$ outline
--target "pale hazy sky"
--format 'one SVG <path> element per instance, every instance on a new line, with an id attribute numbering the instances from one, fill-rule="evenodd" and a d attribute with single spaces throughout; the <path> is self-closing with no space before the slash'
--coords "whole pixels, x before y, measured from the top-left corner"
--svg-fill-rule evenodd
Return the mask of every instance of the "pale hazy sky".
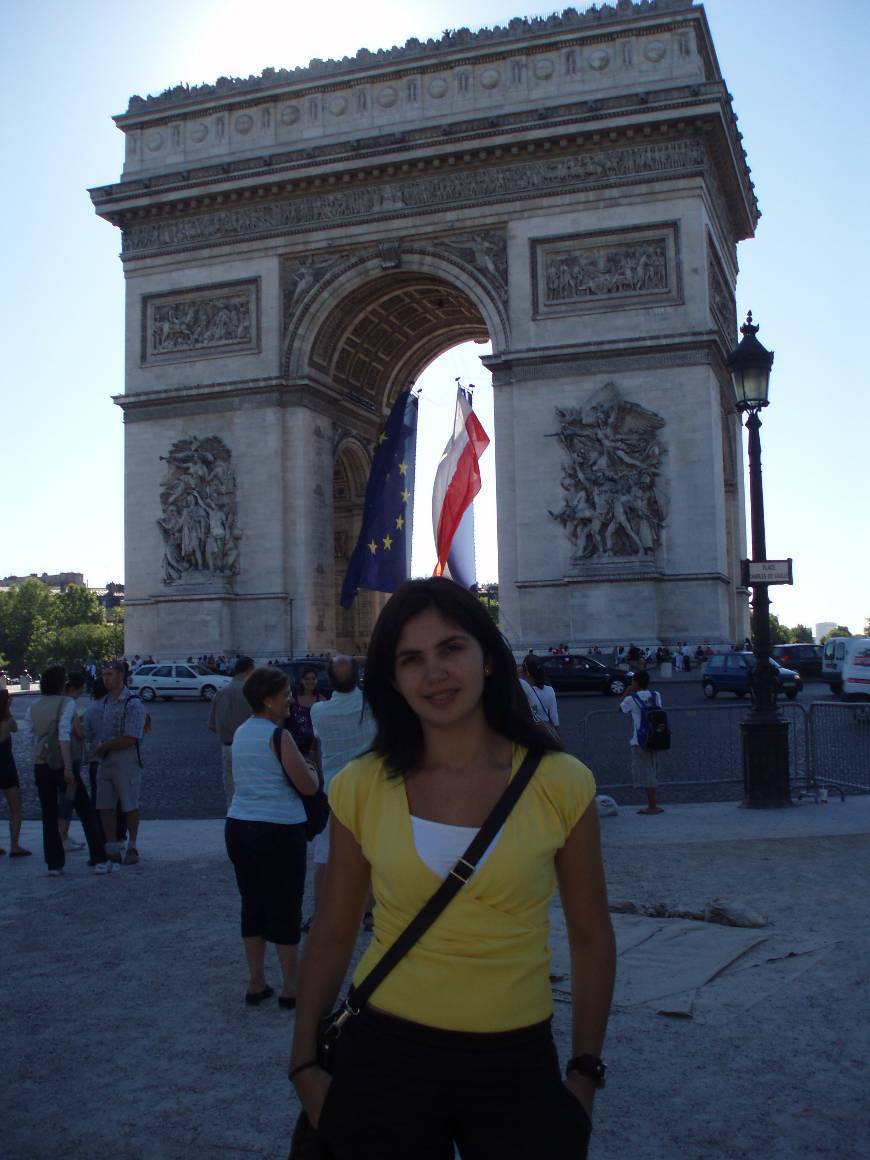
<path id="1" fill-rule="evenodd" d="M 439 35 L 444 28 L 501 24 L 518 14 L 547 14 L 555 7 L 500 2 L 334 3 L 306 6 L 271 0 L 0 0 L 0 60 L 7 90 L 0 139 L 4 161 L 2 215 L 2 461 L 7 503 L 0 549 L 0 574 L 78 569 L 93 586 L 122 577 L 122 416 L 109 397 L 123 391 L 123 291 L 118 232 L 94 215 L 85 188 L 118 180 L 124 140 L 109 117 L 125 110 L 129 95 L 281 67 Z M 709 0 L 706 8 L 724 75 L 735 102 L 763 215 L 756 239 L 740 245 L 739 313 L 752 308 L 762 328 L 758 337 L 776 352 L 769 409 L 762 415 L 769 557 L 794 556 L 796 586 L 773 590 L 774 609 L 787 624 L 833 619 L 859 631 L 870 612 L 870 548 L 865 490 L 870 432 L 865 334 L 870 263 L 866 217 L 868 174 L 864 105 L 866 45 L 870 42 L 870 4 L 865 0 Z M 417 495 L 424 494 L 451 424 L 455 375 L 478 384 L 477 408 L 491 434 L 491 392 L 474 347 L 468 356 L 451 351 L 425 379 L 421 423 L 427 431 L 418 466 Z M 494 526 L 493 448 L 485 458 L 482 526 Z M 415 543 L 415 570 L 425 570 L 430 547 Z M 490 547 L 478 569 L 483 579 L 492 574 Z"/>

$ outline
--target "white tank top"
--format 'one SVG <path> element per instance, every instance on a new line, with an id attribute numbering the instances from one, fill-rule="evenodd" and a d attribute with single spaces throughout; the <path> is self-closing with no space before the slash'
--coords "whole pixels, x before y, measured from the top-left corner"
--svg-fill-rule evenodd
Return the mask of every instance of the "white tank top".
<path id="1" fill-rule="evenodd" d="M 442 879 L 446 878 L 450 870 L 463 855 L 477 833 L 479 827 L 466 827 L 434 822 L 416 817 L 412 815 L 411 820 L 415 847 L 419 857 L 432 873 Z M 482 867 L 494 849 L 502 833 L 501 828 L 477 864 L 478 870 Z"/>

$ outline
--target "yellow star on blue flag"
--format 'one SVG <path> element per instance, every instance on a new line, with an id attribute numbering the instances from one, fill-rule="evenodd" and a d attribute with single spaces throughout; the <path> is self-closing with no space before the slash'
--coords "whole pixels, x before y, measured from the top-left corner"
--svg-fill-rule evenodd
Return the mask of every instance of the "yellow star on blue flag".
<path id="1" fill-rule="evenodd" d="M 410 571 L 418 399 L 406 389 L 397 399 L 376 444 L 365 496 L 362 527 L 349 563 L 341 594 L 341 606 L 348 609 L 360 588 L 392 593 L 409 575 Z"/>

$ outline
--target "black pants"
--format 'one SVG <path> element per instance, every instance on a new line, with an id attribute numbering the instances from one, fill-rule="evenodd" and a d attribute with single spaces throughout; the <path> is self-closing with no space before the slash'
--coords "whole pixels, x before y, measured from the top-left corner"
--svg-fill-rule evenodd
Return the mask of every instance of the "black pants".
<path id="1" fill-rule="evenodd" d="M 256 937 L 281 945 L 297 945 L 301 937 L 301 916 L 307 861 L 307 843 L 304 824 L 289 825 L 227 818 L 225 828 L 226 849 L 233 864 L 241 899 L 241 933 L 243 938 Z"/>
<path id="2" fill-rule="evenodd" d="M 334 1074 L 318 1127 L 339 1160 L 452 1160 L 456 1143 L 464 1160 L 585 1160 L 592 1125 L 580 1102 L 563 1084 L 549 1022 L 512 1032 L 487 1035 L 443 1031 L 405 1022 L 367 1009 L 346 1023 L 336 1047 Z"/>
<path id="3" fill-rule="evenodd" d="M 56 771 L 45 765 L 34 765 L 34 773 L 42 814 L 43 844 L 45 862 L 50 870 L 61 869 L 65 866 L 65 855 L 58 828 L 59 800 L 67 792 L 63 771 Z M 75 780 L 75 795 L 73 807 L 82 824 L 88 846 L 91 864 L 107 860 L 101 827 L 82 779 L 77 772 Z"/>

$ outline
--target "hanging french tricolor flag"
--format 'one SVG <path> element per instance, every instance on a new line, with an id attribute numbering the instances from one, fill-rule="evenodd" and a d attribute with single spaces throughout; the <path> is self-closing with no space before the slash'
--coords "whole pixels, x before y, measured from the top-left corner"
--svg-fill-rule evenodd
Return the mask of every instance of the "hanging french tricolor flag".
<path id="1" fill-rule="evenodd" d="M 465 513 L 481 488 L 479 459 L 491 441 L 473 411 L 470 391 L 458 387 L 453 433 L 444 450 L 436 472 L 433 493 L 433 521 L 438 560 L 433 574 L 441 577 L 447 564 L 454 537 Z"/>

